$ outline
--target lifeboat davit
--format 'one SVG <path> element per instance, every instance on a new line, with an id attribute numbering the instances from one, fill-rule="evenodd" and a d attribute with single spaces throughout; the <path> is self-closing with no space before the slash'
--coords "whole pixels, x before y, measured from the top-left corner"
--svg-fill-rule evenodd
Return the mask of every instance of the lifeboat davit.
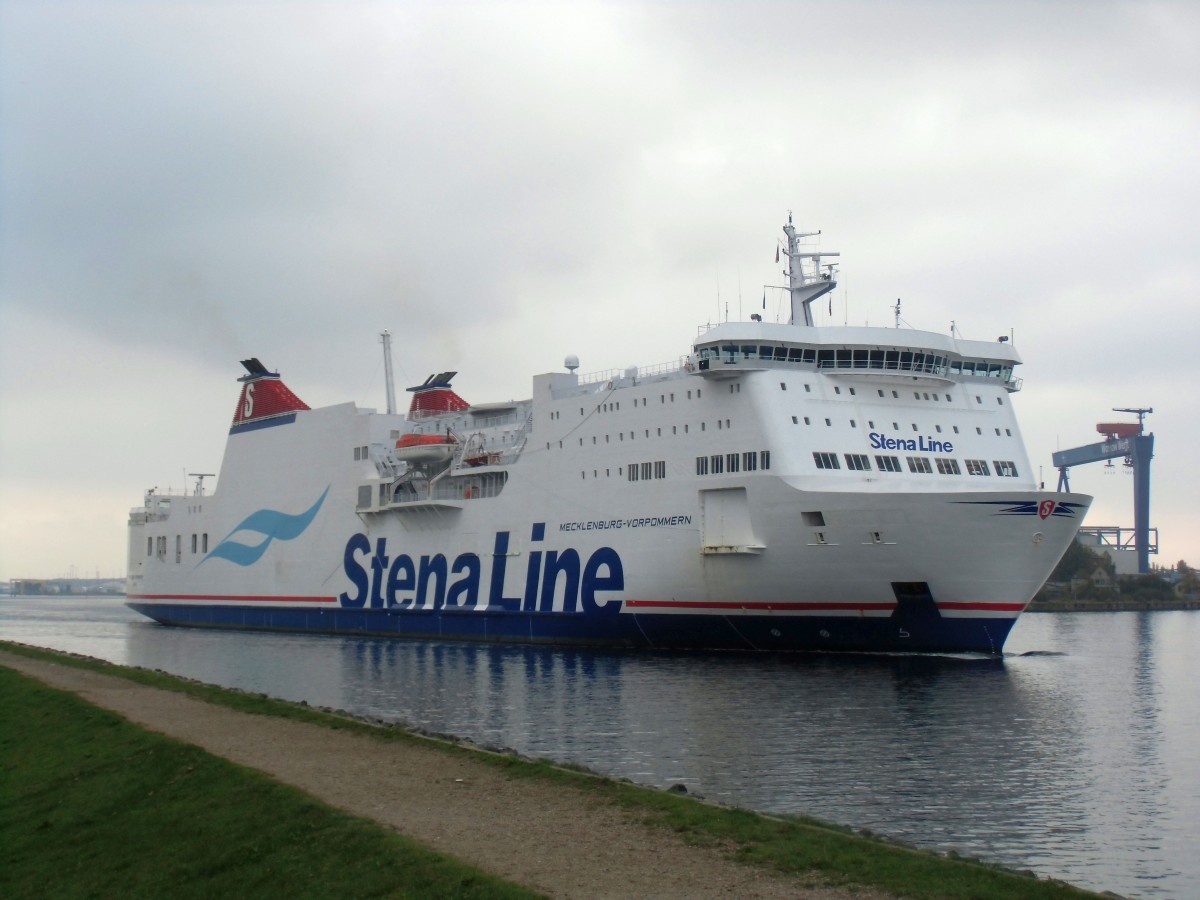
<path id="1" fill-rule="evenodd" d="M 458 440 L 451 435 L 431 435 L 405 434 L 396 443 L 395 455 L 401 462 L 421 464 L 442 463 L 451 460 L 458 449 Z"/>

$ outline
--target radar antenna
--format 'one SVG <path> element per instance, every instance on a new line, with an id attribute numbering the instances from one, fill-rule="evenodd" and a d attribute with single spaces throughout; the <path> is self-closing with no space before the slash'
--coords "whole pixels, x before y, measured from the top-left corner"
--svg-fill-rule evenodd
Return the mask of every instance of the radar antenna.
<path id="1" fill-rule="evenodd" d="M 196 479 L 196 482 L 194 490 L 194 496 L 203 497 L 204 495 L 203 479 L 207 477 L 215 477 L 215 473 L 187 473 L 187 477 Z"/>

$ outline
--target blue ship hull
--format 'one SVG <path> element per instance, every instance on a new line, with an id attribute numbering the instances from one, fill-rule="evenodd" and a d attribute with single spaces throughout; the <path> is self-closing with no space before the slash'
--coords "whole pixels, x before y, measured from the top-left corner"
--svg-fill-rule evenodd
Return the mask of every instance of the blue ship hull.
<path id="1" fill-rule="evenodd" d="M 448 610 L 318 609 L 141 602 L 127 603 L 134 610 L 165 625 L 421 639 L 608 647 L 616 649 L 719 650 L 778 652 L 895 652 L 1000 654 L 1016 617 L 948 618 L 935 614 L 888 617 L 741 615 L 637 614 L 601 615 L 503 611 Z"/>

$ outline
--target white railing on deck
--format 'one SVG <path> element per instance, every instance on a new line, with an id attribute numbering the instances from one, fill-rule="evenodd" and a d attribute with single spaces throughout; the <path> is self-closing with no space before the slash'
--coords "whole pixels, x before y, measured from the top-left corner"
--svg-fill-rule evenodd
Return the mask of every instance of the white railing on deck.
<path id="1" fill-rule="evenodd" d="M 637 379 L 646 378 L 657 375 L 665 375 L 681 370 L 685 364 L 684 358 L 676 360 L 637 368 Z M 579 376 L 578 383 L 582 385 L 611 381 L 615 383 L 627 377 L 625 369 L 606 369 Z"/>

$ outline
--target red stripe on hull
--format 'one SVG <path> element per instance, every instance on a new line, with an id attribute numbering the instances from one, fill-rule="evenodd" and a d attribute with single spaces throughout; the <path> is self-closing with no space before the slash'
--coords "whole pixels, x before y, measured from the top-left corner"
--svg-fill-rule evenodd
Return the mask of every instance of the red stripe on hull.
<path id="1" fill-rule="evenodd" d="M 987 611 L 1021 613 L 1025 608 L 1025 604 L 1019 603 L 960 602 L 936 602 L 937 607 L 942 610 L 983 610 Z"/>
<path id="2" fill-rule="evenodd" d="M 661 600 L 643 600 L 627 600 L 624 605 L 626 609 L 642 610 L 665 609 L 683 609 L 699 611 L 728 609 L 736 610 L 791 611 L 884 611 L 896 609 L 896 604 L 888 602 L 844 604 L 823 602 L 746 602 L 726 601 L 707 603 L 687 601 Z M 1000 613 L 1021 613 L 1025 608 L 1025 604 L 1016 603 L 962 602 L 936 602 L 938 610 L 975 611 L 988 611 Z"/>
<path id="3" fill-rule="evenodd" d="M 790 611 L 810 611 L 823 610 L 844 611 L 891 610 L 897 605 L 889 602 L 848 604 L 812 602 L 748 602 L 726 601 L 706 603 L 668 600 L 627 600 L 624 605 L 626 609 L 684 609 L 701 611 L 726 609 L 737 610 Z"/>
<path id="4" fill-rule="evenodd" d="M 292 604 L 297 603 L 337 603 L 335 597 L 286 596 L 226 595 L 222 596 L 202 595 L 174 595 L 140 594 L 138 595 L 128 595 L 128 599 L 139 600 L 197 601 L 220 602 L 247 602 L 280 603 Z"/>

